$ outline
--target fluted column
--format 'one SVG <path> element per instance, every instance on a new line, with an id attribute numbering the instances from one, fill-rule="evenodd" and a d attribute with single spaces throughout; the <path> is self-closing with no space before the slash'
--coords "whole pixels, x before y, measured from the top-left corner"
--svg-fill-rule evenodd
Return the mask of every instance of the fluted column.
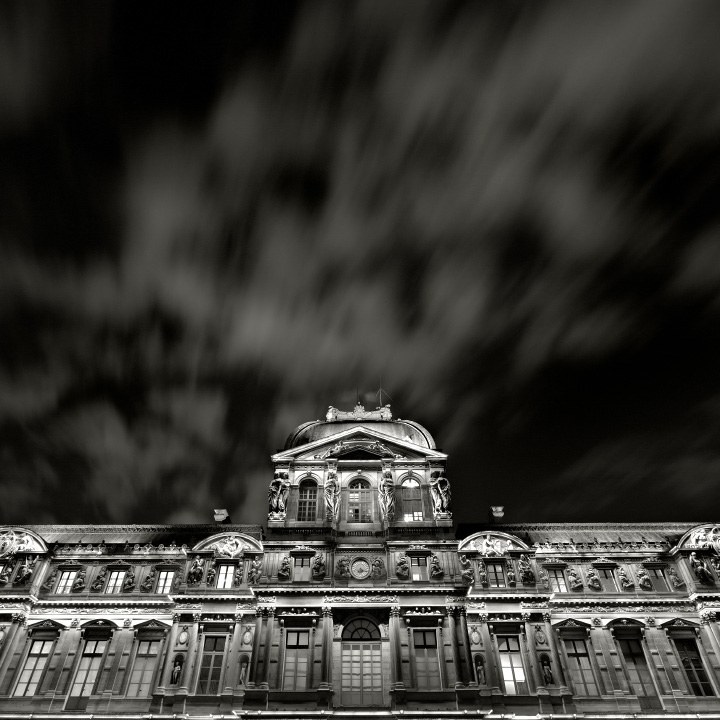
<path id="1" fill-rule="evenodd" d="M 321 675 L 319 689 L 326 690 L 330 688 L 332 680 L 330 674 L 332 662 L 333 624 L 332 606 L 326 605 L 322 607 L 322 644 L 321 667 Z"/>
<path id="2" fill-rule="evenodd" d="M 264 661 L 261 682 L 261 687 L 266 690 L 269 686 L 269 672 L 272 647 L 272 640 L 274 628 L 274 617 L 275 607 L 271 605 L 268 609 L 267 625 L 266 629 L 265 644 Z"/>
<path id="3" fill-rule="evenodd" d="M 256 610 L 256 619 L 253 640 L 252 656 L 246 685 L 250 688 L 255 687 L 256 683 L 257 668 L 259 661 L 259 654 L 261 639 L 263 616 L 263 610 L 259 606 Z"/>
<path id="4" fill-rule="evenodd" d="M 544 613 L 543 618 L 545 622 L 545 631 L 550 647 L 553 663 L 556 682 L 561 691 L 570 693 L 564 674 L 564 670 L 557 647 L 557 641 L 555 633 L 551 625 L 551 617 L 550 613 Z"/>
<path id="5" fill-rule="evenodd" d="M 390 610 L 390 641 L 392 661 L 392 666 L 394 674 L 394 681 L 391 685 L 396 689 L 404 689 L 404 685 L 402 673 L 401 641 L 400 636 L 400 623 L 399 619 L 400 611 L 400 606 L 393 606 Z"/>
<path id="6" fill-rule="evenodd" d="M 448 631 L 450 635 L 453 663 L 456 669 L 456 686 L 462 685 L 462 672 L 460 662 L 460 658 L 456 630 L 455 612 L 456 608 L 453 606 L 447 607 L 448 625 Z"/>
<path id="7" fill-rule="evenodd" d="M 199 622 L 200 624 L 201 614 L 194 614 L 192 629 L 188 643 L 188 649 L 183 678 L 182 688 L 188 689 L 192 683 L 193 674 L 196 663 L 196 659 L 198 647 Z"/>
<path id="8" fill-rule="evenodd" d="M 238 659 L 242 633 L 242 623 L 243 617 L 241 613 L 235 615 L 235 622 L 228 660 L 228 670 L 226 674 L 225 683 L 226 689 L 232 689 L 236 687 L 238 683 L 238 678 L 239 668 Z"/>
<path id="9" fill-rule="evenodd" d="M 170 631 L 164 655 L 162 670 L 160 674 L 160 679 L 159 686 L 164 688 L 170 685 L 173 667 L 173 650 L 177 639 L 179 620 L 180 616 L 177 613 L 173 615 L 173 622 Z"/>
<path id="10" fill-rule="evenodd" d="M 459 609 L 461 633 L 463 642 L 463 654 L 467 669 L 468 684 L 473 685 L 477 684 L 475 676 L 470 645 L 470 642 L 467 625 L 466 608 L 462 605 Z"/>
<path id="11" fill-rule="evenodd" d="M 8 659 L 11 658 L 14 652 L 18 634 L 18 630 L 25 622 L 24 616 L 20 614 L 13 614 L 11 623 L 6 633 L 3 645 L 0 648 L 0 669 L 3 675 L 6 667 L 8 663 Z"/>
<path id="12" fill-rule="evenodd" d="M 534 630 L 530 622 L 530 613 L 523 613 L 522 618 L 524 622 L 524 632 L 526 644 L 526 650 L 536 688 L 545 686 L 545 682 L 538 664 L 537 656 L 535 650 L 535 641 Z"/>
<path id="13" fill-rule="evenodd" d="M 498 673 L 496 666 L 496 657 L 493 646 L 493 640 L 488 623 L 488 619 L 486 614 L 480 614 L 480 629 L 484 651 L 486 682 L 487 686 L 491 688 L 500 688 L 500 683 Z"/>

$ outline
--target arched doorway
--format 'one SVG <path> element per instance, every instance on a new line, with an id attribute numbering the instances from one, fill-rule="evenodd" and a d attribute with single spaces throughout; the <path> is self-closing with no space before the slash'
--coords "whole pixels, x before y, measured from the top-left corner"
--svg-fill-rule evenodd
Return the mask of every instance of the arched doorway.
<path id="1" fill-rule="evenodd" d="M 371 620 L 359 618 L 349 622 L 345 627 L 342 634 L 341 677 L 341 704 L 346 707 L 353 706 L 383 706 L 382 664 L 381 641 L 379 628 Z"/>

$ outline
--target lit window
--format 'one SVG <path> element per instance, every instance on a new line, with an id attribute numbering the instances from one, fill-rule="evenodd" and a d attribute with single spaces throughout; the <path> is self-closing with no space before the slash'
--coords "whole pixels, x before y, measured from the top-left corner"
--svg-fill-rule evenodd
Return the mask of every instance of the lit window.
<path id="1" fill-rule="evenodd" d="M 402 504 L 403 520 L 407 522 L 422 521 L 423 517 L 420 486 L 416 479 L 408 478 L 402 484 Z"/>
<path id="2" fill-rule="evenodd" d="M 560 569 L 550 569 L 548 573 L 550 584 L 550 589 L 555 592 L 567 592 L 567 586 L 563 571 Z"/>
<path id="3" fill-rule="evenodd" d="M 618 644 L 622 653 L 627 671 L 628 679 L 631 690 L 636 696 L 640 697 L 655 696 L 656 692 L 654 687 L 646 658 L 642 648 L 641 641 L 635 638 L 630 638 L 626 639 L 619 639 Z"/>
<path id="4" fill-rule="evenodd" d="M 197 694 L 211 695 L 217 694 L 219 690 L 220 677 L 223 665 L 225 646 L 225 636 L 210 636 L 205 638 L 197 689 Z"/>
<path id="5" fill-rule="evenodd" d="M 364 481 L 356 480 L 349 483 L 348 502 L 348 522 L 372 522 L 372 516 L 371 512 L 372 502 L 372 493 L 370 488 Z"/>
<path id="6" fill-rule="evenodd" d="M 234 565 L 222 564 L 218 566 L 216 587 L 220 589 L 228 589 L 232 588 L 234 572 Z"/>
<path id="7" fill-rule="evenodd" d="M 609 568 L 599 568 L 597 572 L 604 590 L 611 592 L 617 592 L 618 589 L 614 574 L 613 569 Z"/>
<path id="8" fill-rule="evenodd" d="M 67 594 L 71 592 L 72 587 L 77 575 L 77 571 L 62 571 L 60 577 L 56 590 L 56 593 L 61 594 Z"/>
<path id="9" fill-rule="evenodd" d="M 505 688 L 505 693 L 509 695 L 528 694 L 528 689 L 520 649 L 519 637 L 514 635 L 512 636 L 498 636 L 498 649 L 500 656 L 500 662 Z"/>
<path id="10" fill-rule="evenodd" d="M 294 572 L 293 579 L 297 581 L 309 581 L 311 569 L 310 558 L 309 556 L 304 556 L 294 558 Z"/>
<path id="11" fill-rule="evenodd" d="M 423 581 L 427 580 L 427 557 L 411 557 L 411 577 L 413 581 Z"/>
<path id="12" fill-rule="evenodd" d="M 437 690 L 441 688 L 438 657 L 436 630 L 413 630 L 416 666 L 417 684 L 418 689 L 429 690 Z"/>
<path id="13" fill-rule="evenodd" d="M 298 506 L 297 521 L 312 521 L 316 519 L 317 497 L 317 485 L 313 482 L 309 481 L 305 481 L 300 484 L 298 499 Z"/>
<path id="14" fill-rule="evenodd" d="M 648 568 L 647 570 L 650 576 L 654 586 L 658 591 L 663 592 L 668 591 L 668 586 L 663 569 L 658 567 L 654 568 Z"/>
<path id="15" fill-rule="evenodd" d="M 308 650 L 309 644 L 309 630 L 288 630 L 286 644 L 285 666 L 283 686 L 283 690 L 305 690 L 307 681 Z"/>
<path id="16" fill-rule="evenodd" d="M 568 669 L 574 688 L 576 696 L 593 696 L 598 695 L 598 689 L 591 665 L 590 659 L 585 641 L 581 639 L 564 639 L 565 647 L 568 660 Z"/>
<path id="17" fill-rule="evenodd" d="M 105 639 L 88 639 L 85 643 L 83 651 L 69 696 L 74 698 L 88 697 L 92 694 L 102 662 L 107 642 Z"/>
<path id="18" fill-rule="evenodd" d="M 504 565 L 500 563 L 486 563 L 486 570 L 489 587 L 506 587 L 506 583 L 504 571 Z"/>
<path id="19" fill-rule="evenodd" d="M 674 641 L 685 674 L 692 691 L 697 696 L 711 696 L 715 695 L 707 674 L 702 662 L 695 639 L 690 638 L 676 638 Z"/>
<path id="20" fill-rule="evenodd" d="M 174 571 L 161 571 L 158 576 L 157 593 L 167 593 L 171 592 L 175 575 Z"/>
<path id="21" fill-rule="evenodd" d="M 14 696 L 27 696 L 35 694 L 39 685 L 41 677 L 49 659 L 51 648 L 53 644 L 53 640 L 33 640 L 18 681 L 13 693 Z"/>
<path id="22" fill-rule="evenodd" d="M 126 573 L 125 571 L 111 571 L 110 573 L 105 592 L 109 594 L 117 594 L 121 592 Z"/>
<path id="23" fill-rule="evenodd" d="M 157 661 L 159 646 L 159 641 L 154 640 L 152 641 L 140 641 L 138 647 L 126 695 L 132 697 L 148 697 L 151 693 L 151 684 Z"/>

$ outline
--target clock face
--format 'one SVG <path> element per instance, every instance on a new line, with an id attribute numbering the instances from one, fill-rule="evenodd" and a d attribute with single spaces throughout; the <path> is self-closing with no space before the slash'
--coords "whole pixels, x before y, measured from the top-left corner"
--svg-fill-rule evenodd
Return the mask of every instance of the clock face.
<path id="1" fill-rule="evenodd" d="M 354 578 L 362 580 L 369 576 L 371 570 L 370 565 L 367 560 L 363 559 L 357 559 L 352 562 L 351 568 L 351 572 Z"/>
<path id="2" fill-rule="evenodd" d="M 182 630 L 178 637 L 178 644 L 183 645 L 187 643 L 188 639 L 188 633 L 186 630 Z"/>

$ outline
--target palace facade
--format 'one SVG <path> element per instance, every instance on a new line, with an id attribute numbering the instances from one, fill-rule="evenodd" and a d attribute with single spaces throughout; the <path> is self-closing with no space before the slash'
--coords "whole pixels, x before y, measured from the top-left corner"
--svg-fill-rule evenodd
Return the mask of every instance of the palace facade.
<path id="1" fill-rule="evenodd" d="M 283 450 L 273 455 L 266 527 L 218 522 L 206 525 L 7 526 L 0 528 L 0 716 L 59 715 L 229 715 L 275 717 L 365 716 L 456 717 L 472 715 L 696 715 L 720 713 L 720 634 L 715 613 L 720 609 L 720 526 L 709 524 L 485 524 L 455 535 L 446 459 L 426 429 L 414 422 L 392 418 L 389 406 L 368 412 L 359 406 L 349 413 L 330 408 L 326 420 L 304 423 L 290 435 Z"/>

